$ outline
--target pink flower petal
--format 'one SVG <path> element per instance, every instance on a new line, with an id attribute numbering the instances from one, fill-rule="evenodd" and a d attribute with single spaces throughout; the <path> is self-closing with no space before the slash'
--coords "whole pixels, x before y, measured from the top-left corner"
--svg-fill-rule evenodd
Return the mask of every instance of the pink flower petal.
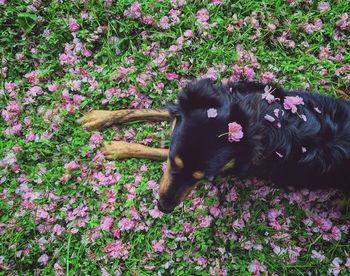
<path id="1" fill-rule="evenodd" d="M 318 107 L 314 107 L 314 109 L 317 113 L 321 114 L 322 113 L 320 109 Z"/>
<path id="2" fill-rule="evenodd" d="M 211 108 L 207 110 L 207 114 L 208 118 L 213 118 L 217 117 L 217 110 L 213 108 Z"/>
<path id="3" fill-rule="evenodd" d="M 228 124 L 229 129 L 228 134 L 228 138 L 229 142 L 238 142 L 243 138 L 243 134 L 242 127 L 241 125 L 235 122 L 233 122 Z"/>
<path id="4" fill-rule="evenodd" d="M 280 153 L 276 151 L 275 153 L 281 158 L 283 158 L 283 155 Z"/>
<path id="5" fill-rule="evenodd" d="M 275 118 L 268 114 L 267 113 L 264 117 L 267 121 L 272 122 L 276 121 L 275 120 Z"/>

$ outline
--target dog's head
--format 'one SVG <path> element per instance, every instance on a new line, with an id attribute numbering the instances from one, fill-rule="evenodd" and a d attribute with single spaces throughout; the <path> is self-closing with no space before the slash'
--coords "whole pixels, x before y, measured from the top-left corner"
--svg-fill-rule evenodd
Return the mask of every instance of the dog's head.
<path id="1" fill-rule="evenodd" d="M 241 155 L 240 151 L 244 151 L 247 145 L 244 136 L 240 143 L 229 143 L 227 135 L 221 135 L 228 132 L 228 123 L 235 121 L 244 127 L 248 125 L 246 110 L 243 111 L 239 108 L 234 108 L 235 102 L 240 103 L 239 93 L 234 97 L 228 86 L 215 87 L 210 80 L 206 79 L 192 83 L 185 88 L 183 93 L 178 96 L 178 104 L 170 108 L 173 119 L 169 153 L 166 170 L 161 180 L 160 188 L 159 207 L 160 210 L 167 213 L 172 211 L 191 192 L 198 182 L 206 178 L 212 178 L 218 174 L 236 155 Z"/>

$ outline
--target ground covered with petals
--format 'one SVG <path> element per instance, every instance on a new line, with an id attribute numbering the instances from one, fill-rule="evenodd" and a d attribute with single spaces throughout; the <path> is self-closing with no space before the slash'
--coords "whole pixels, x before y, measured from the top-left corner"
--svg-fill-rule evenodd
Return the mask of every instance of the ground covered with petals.
<path id="1" fill-rule="evenodd" d="M 170 126 L 166 123 L 130 123 L 98 132 L 88 132 L 75 122 L 89 109 L 158 108 L 173 100 L 187 81 L 200 77 L 209 77 L 221 81 L 247 79 L 278 83 L 289 89 L 302 89 L 349 99 L 350 67 L 350 3 L 346 0 L 324 2 L 307 0 L 241 1 L 216 0 L 208 1 L 144 1 L 110 0 L 40 1 L 0 0 L 0 110 L 0 275 L 28 273 L 32 274 L 147 275 L 162 274 L 197 275 L 285 275 L 350 274 L 350 206 L 342 207 L 335 202 L 345 196 L 333 191 L 293 191 L 276 189 L 272 184 L 253 179 L 220 178 L 204 183 L 172 214 L 164 215 L 155 207 L 163 164 L 145 160 L 106 161 L 98 147 L 103 141 L 120 140 L 158 147 L 167 147 Z M 287 103 L 292 110 L 296 105 L 293 101 Z M 266 100 L 273 101 L 266 91 Z M 208 116 L 217 116 L 211 111 Z"/>

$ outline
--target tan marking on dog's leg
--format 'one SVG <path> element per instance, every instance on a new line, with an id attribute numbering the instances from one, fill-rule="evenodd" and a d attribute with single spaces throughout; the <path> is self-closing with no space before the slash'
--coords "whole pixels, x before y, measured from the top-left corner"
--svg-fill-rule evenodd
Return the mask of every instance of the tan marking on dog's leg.
<path id="1" fill-rule="evenodd" d="M 109 143 L 105 143 L 101 149 L 102 152 L 108 160 L 118 159 L 133 158 L 148 159 L 162 161 L 166 160 L 168 155 L 168 149 L 153 148 L 138 144 L 133 144 L 121 141 L 113 141 Z"/>
<path id="2" fill-rule="evenodd" d="M 167 121 L 170 119 L 170 115 L 168 111 L 164 110 L 157 110 L 149 109 L 137 110 L 128 109 L 124 110 L 109 111 L 103 110 L 94 110 L 87 113 L 81 118 L 76 121 L 86 129 L 89 130 L 95 130 L 100 128 L 104 128 L 110 126 L 114 124 L 121 124 L 132 121 Z"/>
<path id="3" fill-rule="evenodd" d="M 171 183 L 170 166 L 170 164 L 169 159 L 167 160 L 166 169 L 161 179 L 160 184 L 160 198 L 164 197 Z"/>

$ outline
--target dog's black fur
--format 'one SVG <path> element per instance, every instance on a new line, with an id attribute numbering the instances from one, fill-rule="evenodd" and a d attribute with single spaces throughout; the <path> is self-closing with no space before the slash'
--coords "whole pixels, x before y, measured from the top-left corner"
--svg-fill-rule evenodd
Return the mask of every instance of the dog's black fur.
<path id="1" fill-rule="evenodd" d="M 275 87 L 271 95 L 279 99 L 270 104 L 262 97 L 265 85 L 254 83 L 234 83 L 217 87 L 208 78 L 189 84 L 178 97 L 178 104 L 169 108 L 170 112 L 176 119 L 176 124 L 171 136 L 169 160 L 172 165 L 170 171 L 172 181 L 166 196 L 162 200 L 162 209 L 170 211 L 178 204 L 183 190 L 194 185 L 197 181 L 191 175 L 196 171 L 204 171 L 206 177 L 213 177 L 220 173 L 225 164 L 234 158 L 236 162 L 232 174 L 239 176 L 253 176 L 269 180 L 282 187 L 292 186 L 298 188 L 306 187 L 312 189 L 335 188 L 350 192 L 350 103 L 314 93 L 286 91 Z M 234 121 L 242 125 L 244 136 L 240 142 L 229 142 L 227 135 L 217 137 L 221 134 L 228 132 L 228 124 Z M 298 114 L 283 109 L 283 101 L 286 96 L 301 96 L 306 104 L 298 106 Z M 263 117 L 267 114 L 273 116 L 275 109 L 284 110 L 284 116 L 280 116 L 275 122 L 270 122 Z M 184 165 L 183 169 L 176 168 L 174 161 L 175 156 L 179 156 L 183 161 Z M 215 108 L 218 114 L 216 118 L 208 118 L 207 110 L 211 108 Z M 301 115 L 306 115 L 307 121 L 302 120 Z"/>

